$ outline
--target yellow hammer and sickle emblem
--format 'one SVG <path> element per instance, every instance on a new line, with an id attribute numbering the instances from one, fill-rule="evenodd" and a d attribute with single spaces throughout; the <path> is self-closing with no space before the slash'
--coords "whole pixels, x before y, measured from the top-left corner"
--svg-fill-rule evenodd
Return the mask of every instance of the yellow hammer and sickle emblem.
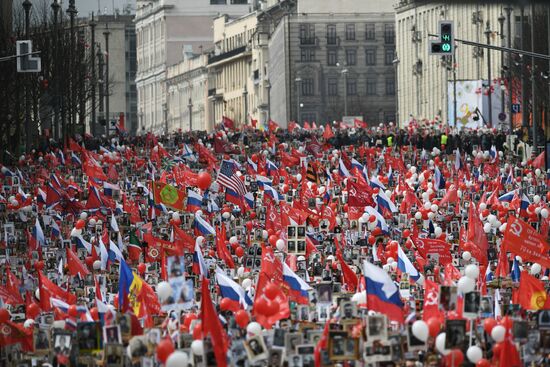
<path id="1" fill-rule="evenodd" d="M 172 204 L 176 203 L 179 197 L 177 190 L 173 187 L 169 185 L 166 185 L 160 192 L 160 196 L 162 201 L 168 204 Z"/>
<path id="2" fill-rule="evenodd" d="M 539 291 L 532 294 L 531 299 L 531 304 L 532 308 L 538 310 L 543 308 L 546 302 L 546 298 L 547 296 L 545 292 Z"/>

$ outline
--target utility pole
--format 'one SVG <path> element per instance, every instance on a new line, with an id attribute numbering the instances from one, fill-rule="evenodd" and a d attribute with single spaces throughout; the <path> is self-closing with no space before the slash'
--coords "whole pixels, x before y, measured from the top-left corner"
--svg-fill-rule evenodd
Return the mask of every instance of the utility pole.
<path id="1" fill-rule="evenodd" d="M 105 85 L 104 83 L 105 91 L 105 113 L 106 117 L 105 134 L 108 139 L 109 135 L 110 116 L 109 93 L 109 37 L 110 33 L 108 27 L 108 23 L 106 23 L 106 29 L 103 33 L 105 38 L 105 49 L 106 47 L 105 56 Z"/>
<path id="2" fill-rule="evenodd" d="M 498 21 L 500 25 L 500 41 L 501 39 L 500 46 L 504 46 L 504 24 L 505 18 L 501 11 L 500 17 L 499 15 Z M 504 90 L 502 87 L 502 82 L 501 85 L 501 114 L 505 114 L 506 113 L 505 104 L 505 95 Z M 505 76 L 504 69 L 504 52 L 500 52 L 501 58 L 501 80 L 504 80 Z M 500 123 L 505 124 L 505 119 L 501 122 L 499 117 L 499 125 L 502 124 Z"/>
<path id="3" fill-rule="evenodd" d="M 91 111 L 90 130 L 92 135 L 95 136 L 96 132 L 96 80 L 95 57 L 95 30 L 97 23 L 94 18 L 94 12 L 92 12 L 91 21 L 90 19 L 89 25 L 91 29 L 91 61 L 92 59 L 91 66 Z"/>
<path id="4" fill-rule="evenodd" d="M 512 134 L 513 130 L 513 111 L 512 107 L 513 103 L 513 90 L 512 67 L 512 52 L 508 52 L 508 58 L 507 62 L 508 70 L 508 93 L 509 115 L 509 133 Z M 505 8 L 507 15 L 507 47 L 510 48 L 512 47 L 511 40 L 512 40 L 511 27 L 511 17 L 512 7 L 509 6 Z"/>
<path id="5" fill-rule="evenodd" d="M 68 134 L 64 136 L 66 142 L 67 139 L 74 134 L 74 130 L 76 122 L 76 90 L 77 80 L 75 80 L 79 77 L 75 74 L 76 66 L 75 60 L 76 58 L 76 54 L 75 50 L 76 46 L 76 39 L 74 30 L 75 22 L 75 18 L 78 12 L 75 6 L 75 0 L 69 0 L 69 6 L 67 12 L 70 17 L 70 43 L 71 47 L 70 54 L 70 73 L 71 77 L 70 82 L 70 93 L 71 97 L 69 129 L 68 130 Z"/>
<path id="6" fill-rule="evenodd" d="M 535 70 L 535 59 L 532 55 L 531 60 L 531 103 L 532 125 L 533 152 L 538 156 L 538 151 L 537 136 L 538 132 L 537 123 L 536 89 Z M 531 51 L 535 53 L 535 29 L 534 25 L 535 7 L 534 3 L 532 1 L 531 6 L 530 22 L 531 24 Z"/>
<path id="7" fill-rule="evenodd" d="M 302 80 L 299 76 L 295 80 L 296 84 L 297 98 L 297 114 L 296 119 L 298 124 L 301 124 L 301 119 L 300 112 L 301 107 L 300 100 L 300 87 Z"/>
<path id="8" fill-rule="evenodd" d="M 168 122 L 168 108 L 167 103 L 163 103 L 164 120 L 165 126 L 165 134 L 169 135 L 168 134 L 169 129 Z"/>
<path id="9" fill-rule="evenodd" d="M 244 124 L 243 127 L 247 125 L 247 123 L 248 117 L 247 119 L 248 111 L 248 102 L 247 98 L 248 96 L 248 92 L 246 84 L 246 81 L 245 83 L 243 93 L 244 110 L 243 123 Z"/>
<path id="10" fill-rule="evenodd" d="M 188 104 L 189 114 L 189 130 L 190 132 L 193 131 L 192 124 L 192 110 L 193 108 L 192 99 L 190 95 Z"/>
<path id="11" fill-rule="evenodd" d="M 347 116 L 348 114 L 348 108 L 347 99 L 348 93 L 347 89 L 348 83 L 347 77 L 348 73 L 348 69 L 345 69 L 341 71 L 344 76 L 344 82 L 345 80 L 344 90 L 344 116 Z"/>
<path id="12" fill-rule="evenodd" d="M 54 18 L 53 20 L 54 24 L 54 70 L 55 76 L 54 91 L 55 95 L 54 100 L 54 121 L 52 125 L 52 135 L 55 140 L 59 140 L 60 136 L 60 130 L 59 118 L 60 113 L 59 109 L 60 99 L 60 90 L 59 86 L 61 77 L 59 69 L 59 41 L 58 18 L 58 14 L 61 7 L 57 0 L 54 0 L 51 6 L 53 12 Z"/>
<path id="13" fill-rule="evenodd" d="M 98 81 L 99 103 L 99 120 L 105 122 L 104 107 L 104 72 L 103 65 L 104 67 L 104 62 L 103 58 L 104 56 L 100 46 L 98 44 L 98 49 L 96 54 L 98 61 L 98 76 L 97 83 Z M 99 127 L 98 130 L 102 130 Z"/>
<path id="14" fill-rule="evenodd" d="M 33 133 L 31 123 L 31 114 L 30 112 L 31 108 L 30 104 L 31 104 L 30 96 L 31 92 L 31 78 L 27 76 L 25 86 L 25 135 L 26 139 L 25 144 L 25 148 L 27 152 L 31 152 L 33 141 Z M 31 1 L 27 0 L 22 3 L 25 13 L 25 37 L 28 41 L 30 38 L 30 12 L 32 5 Z"/>
<path id="15" fill-rule="evenodd" d="M 267 105 L 268 103 L 267 112 L 267 121 L 271 120 L 270 119 L 270 109 L 271 105 L 270 100 L 270 95 L 271 85 L 269 79 L 267 82 L 267 87 L 266 85 L 267 91 Z"/>
<path id="16" fill-rule="evenodd" d="M 525 64 L 524 56 L 520 54 L 520 63 L 521 85 L 521 102 L 522 124 L 523 128 L 528 126 L 528 112 L 526 95 Z M 520 11 L 520 50 L 524 50 L 524 6 L 521 4 Z"/>
<path id="17" fill-rule="evenodd" d="M 490 49 L 487 49 L 487 55 L 488 77 L 488 99 L 489 119 L 489 123 L 491 128 L 493 126 L 492 109 L 492 97 L 491 88 L 492 84 L 491 73 L 491 54 Z M 486 28 L 485 32 L 487 44 L 490 45 L 490 37 L 491 35 L 490 24 L 488 20 L 486 23 Z"/>

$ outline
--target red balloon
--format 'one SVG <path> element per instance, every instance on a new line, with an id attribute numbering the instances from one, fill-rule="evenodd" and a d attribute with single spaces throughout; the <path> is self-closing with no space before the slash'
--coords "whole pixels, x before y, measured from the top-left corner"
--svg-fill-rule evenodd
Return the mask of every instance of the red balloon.
<path id="1" fill-rule="evenodd" d="M 191 323 L 193 320 L 197 319 L 197 315 L 192 313 L 185 315 L 183 323 L 183 325 L 187 330 L 188 332 Z"/>
<path id="2" fill-rule="evenodd" d="M 200 189 L 205 190 L 211 185 L 211 177 L 209 173 L 204 171 L 200 173 L 199 173 L 197 177 L 197 185 Z"/>
<path id="3" fill-rule="evenodd" d="M 509 331 L 512 329 L 513 323 L 512 319 L 508 316 L 506 316 L 500 320 L 499 324 L 504 327 L 505 327 L 505 329 Z"/>
<path id="4" fill-rule="evenodd" d="M 372 231 L 372 235 L 377 236 L 382 234 L 382 230 L 378 227 L 377 227 Z"/>
<path id="5" fill-rule="evenodd" d="M 257 218 L 256 217 L 256 213 L 255 212 L 251 212 L 250 214 L 250 218 L 253 219 Z"/>
<path id="6" fill-rule="evenodd" d="M 215 251 L 212 249 L 210 249 L 209 252 L 209 256 L 211 257 L 215 257 Z"/>
<path id="7" fill-rule="evenodd" d="M 87 266 L 87 267 L 91 269 L 93 267 L 94 259 L 92 256 L 88 256 L 85 258 L 85 262 Z"/>
<path id="8" fill-rule="evenodd" d="M 376 222 L 377 219 L 375 215 L 370 215 L 369 218 L 369 222 L 372 223 Z"/>
<path id="9" fill-rule="evenodd" d="M 226 311 L 230 309 L 232 304 L 232 303 L 231 299 L 225 297 L 221 299 L 220 304 L 220 308 L 222 311 Z"/>
<path id="10" fill-rule="evenodd" d="M 235 253 L 239 258 L 243 256 L 244 254 L 244 249 L 240 246 L 236 248 Z"/>
<path id="11" fill-rule="evenodd" d="M 265 288 L 265 294 L 268 299 L 273 300 L 277 296 L 279 292 L 279 288 L 273 283 L 269 283 Z"/>
<path id="12" fill-rule="evenodd" d="M 500 356 L 502 351 L 503 343 L 501 342 L 493 345 L 493 350 L 492 348 L 493 356 Z"/>
<path id="13" fill-rule="evenodd" d="M 376 242 L 376 237 L 372 235 L 371 234 L 368 238 L 368 242 L 371 246 L 372 245 Z"/>
<path id="14" fill-rule="evenodd" d="M 198 340 L 202 339 L 202 324 L 203 323 L 200 322 L 196 323 L 192 333 L 193 340 Z"/>
<path id="15" fill-rule="evenodd" d="M 74 318 L 76 318 L 78 315 L 78 311 L 76 305 L 70 305 L 68 309 L 68 315 Z"/>
<path id="16" fill-rule="evenodd" d="M 441 329 L 441 325 L 442 325 L 440 321 L 437 317 L 430 317 L 426 322 L 428 326 L 429 330 L 429 335 L 434 338 L 438 335 Z"/>
<path id="17" fill-rule="evenodd" d="M 483 217 L 487 217 L 490 213 L 490 210 L 488 209 L 484 209 L 482 212 Z"/>
<path id="18" fill-rule="evenodd" d="M 398 243 L 395 241 L 389 241 L 391 242 L 387 245 L 386 250 L 393 252 L 398 250 L 397 249 Z"/>
<path id="19" fill-rule="evenodd" d="M 115 308 L 118 308 L 119 304 L 118 299 L 118 294 L 115 294 L 113 301 L 113 304 Z"/>
<path id="20" fill-rule="evenodd" d="M 482 358 L 476 363 L 476 367 L 490 367 L 490 362 L 486 359 Z"/>
<path id="21" fill-rule="evenodd" d="M 41 271 L 44 267 L 44 262 L 42 261 L 38 261 L 34 264 L 34 268 L 38 271 Z"/>
<path id="22" fill-rule="evenodd" d="M 0 324 L 2 324 L 10 320 L 10 314 L 8 310 L 4 308 L 0 309 Z"/>
<path id="23" fill-rule="evenodd" d="M 75 228 L 80 229 L 81 229 L 85 227 L 85 221 L 81 219 L 80 219 L 76 222 L 75 227 Z"/>
<path id="24" fill-rule="evenodd" d="M 461 366 L 461 365 L 464 360 L 464 356 L 461 350 L 459 349 L 452 349 L 450 353 L 446 356 L 445 357 L 447 363 L 446 365 L 450 367 L 457 367 Z"/>
<path id="25" fill-rule="evenodd" d="M 234 315 L 236 323 L 242 328 L 245 328 L 248 324 L 250 319 L 249 318 L 249 314 L 244 310 L 242 309 L 238 311 Z"/>
<path id="26" fill-rule="evenodd" d="M 146 269 L 146 264 L 142 263 L 141 263 L 139 264 L 138 264 L 137 268 L 139 273 L 142 275 L 145 273 Z"/>
<path id="27" fill-rule="evenodd" d="M 29 304 L 26 310 L 26 312 L 27 318 L 34 319 L 40 314 L 40 310 L 39 306 L 36 303 L 32 302 L 34 303 Z"/>
<path id="28" fill-rule="evenodd" d="M 253 222 L 249 221 L 246 224 L 247 231 L 250 232 L 251 232 L 251 231 L 253 227 Z"/>
<path id="29" fill-rule="evenodd" d="M 403 231 L 403 237 L 408 238 L 410 235 L 410 230 L 406 229 Z"/>
<path id="30" fill-rule="evenodd" d="M 277 238 L 274 234 L 269 236 L 268 241 L 271 246 L 276 246 L 276 242 L 278 238 Z"/>
<path id="31" fill-rule="evenodd" d="M 267 315 L 268 307 L 268 301 L 264 297 L 260 297 L 259 299 L 255 301 L 254 307 L 255 311 L 256 309 L 260 314 Z"/>
<path id="32" fill-rule="evenodd" d="M 94 307 L 90 309 L 90 314 L 94 321 L 99 321 L 99 313 L 97 308 L 95 307 Z"/>
<path id="33" fill-rule="evenodd" d="M 161 342 L 157 345 L 157 349 L 156 352 L 157 358 L 161 363 L 165 363 L 169 356 L 173 353 L 175 349 L 173 344 L 171 340 L 169 339 L 164 339 L 160 341 Z"/>
<path id="34" fill-rule="evenodd" d="M 374 194 L 378 194 L 379 192 L 379 188 L 377 187 L 373 189 Z"/>
<path id="35" fill-rule="evenodd" d="M 497 325 L 497 321 L 493 318 L 485 318 L 483 322 L 483 327 L 486 333 L 489 334 L 490 334 L 493 328 L 493 327 Z"/>
<path id="36" fill-rule="evenodd" d="M 267 300 L 267 305 L 266 314 L 269 316 L 275 315 L 279 310 L 279 303 L 271 300 L 269 300 L 268 302 Z"/>

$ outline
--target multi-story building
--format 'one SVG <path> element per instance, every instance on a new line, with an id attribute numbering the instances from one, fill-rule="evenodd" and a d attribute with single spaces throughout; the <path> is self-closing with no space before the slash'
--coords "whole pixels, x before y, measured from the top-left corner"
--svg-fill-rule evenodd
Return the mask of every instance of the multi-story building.
<path id="1" fill-rule="evenodd" d="M 103 64 L 109 63 L 108 86 L 108 96 L 104 93 L 98 92 L 99 97 L 103 96 L 104 100 L 103 104 L 96 102 L 97 120 L 105 119 L 108 123 L 109 128 L 113 131 L 114 127 L 111 121 L 118 121 L 123 114 L 125 130 L 134 135 L 137 131 L 138 118 L 137 109 L 137 96 L 135 80 L 137 68 L 136 49 L 136 34 L 132 15 L 102 15 L 95 18 L 97 24 L 95 28 L 96 51 L 107 52 L 107 42 L 108 37 L 108 55 L 103 55 Z M 106 74 L 106 67 L 104 66 L 102 76 L 96 69 L 98 80 L 102 81 L 98 87 L 104 87 L 103 83 L 107 81 Z M 101 132 L 104 128 L 95 124 L 96 132 Z M 107 116 L 107 97 L 109 101 L 109 110 Z M 90 27 L 86 27 L 88 34 Z M 102 105 L 102 111 L 98 108 Z M 87 126 L 91 126 L 89 121 Z"/>
<path id="2" fill-rule="evenodd" d="M 208 74 L 207 70 L 208 56 L 205 54 L 195 55 L 190 52 L 185 55 L 183 62 L 167 67 L 166 84 L 166 88 L 168 95 L 168 130 L 174 130 L 181 129 L 181 131 L 202 130 L 211 130 L 212 126 L 207 125 L 208 117 L 207 118 L 208 108 L 207 100 L 208 92 Z"/>
<path id="3" fill-rule="evenodd" d="M 269 62 L 268 71 L 271 88 L 271 117 L 283 127 L 290 120 L 323 123 L 330 121 L 341 121 L 344 116 L 359 116 L 371 123 L 395 121 L 396 104 L 395 99 L 395 34 L 394 30 L 395 18 L 392 6 L 386 1 L 359 2 L 350 0 L 335 2 L 322 2 L 311 0 L 299 0 L 296 12 L 292 12 L 283 17 L 273 32 L 269 42 Z"/>
<path id="4" fill-rule="evenodd" d="M 454 79 L 453 67 L 456 67 L 456 80 L 487 80 L 489 72 L 487 50 L 461 44 L 457 44 L 454 59 L 428 55 L 429 34 L 438 34 L 438 20 L 453 20 L 455 38 L 469 40 L 476 42 L 486 43 L 486 32 L 488 26 L 490 42 L 499 46 L 505 40 L 501 39 L 499 17 L 503 22 L 505 13 L 503 8 L 506 4 L 472 2 L 455 4 L 450 2 L 419 2 L 412 0 L 400 0 L 396 7 L 397 64 L 398 106 L 399 123 L 406 125 L 411 118 L 420 119 L 426 118 L 430 120 L 439 115 L 447 123 L 448 109 L 448 83 Z M 501 72 L 501 54 L 492 50 L 491 67 L 492 71 L 491 80 L 498 78 Z"/>
<path id="5" fill-rule="evenodd" d="M 168 116 L 168 111 L 166 91 L 166 73 L 168 66 L 176 64 L 182 60 L 182 51 L 186 49 L 198 54 L 211 47 L 213 42 L 212 19 L 220 14 L 227 14 L 235 17 L 249 12 L 250 8 L 247 0 L 138 0 L 135 20 L 137 36 L 137 47 L 138 69 L 136 80 L 138 95 L 138 113 L 140 117 L 140 131 L 152 131 L 158 133 L 165 129 Z"/>

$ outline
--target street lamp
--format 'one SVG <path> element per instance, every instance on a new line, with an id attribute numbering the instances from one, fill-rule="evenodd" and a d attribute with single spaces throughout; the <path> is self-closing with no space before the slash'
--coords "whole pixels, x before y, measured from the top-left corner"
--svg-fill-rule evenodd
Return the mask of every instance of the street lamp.
<path id="1" fill-rule="evenodd" d="M 95 135 L 96 131 L 96 96 L 95 82 L 96 76 L 95 64 L 95 60 L 93 60 L 95 53 L 95 27 L 98 25 L 94 18 L 94 13 L 92 12 L 91 20 L 89 21 L 89 25 L 91 29 L 91 53 L 92 57 L 91 70 L 91 119 L 90 128 L 92 135 Z"/>
<path id="2" fill-rule="evenodd" d="M 163 107 L 164 118 L 165 128 L 165 134 L 168 134 L 168 108 L 167 103 L 163 103 L 162 107 Z"/>
<path id="3" fill-rule="evenodd" d="M 513 101 L 512 96 L 513 91 L 512 80 L 512 54 L 510 51 L 507 58 L 508 75 L 508 88 L 509 120 L 509 133 L 512 134 L 513 128 L 513 116 L 512 105 Z M 511 49 L 511 13 L 513 9 L 509 6 L 504 8 L 507 14 L 507 47 Z"/>
<path id="4" fill-rule="evenodd" d="M 504 23 L 506 18 L 504 16 L 501 11 L 500 17 L 499 15 L 498 21 L 500 25 L 500 32 L 501 46 L 504 47 Z M 504 88 L 502 88 L 503 83 L 501 81 L 501 114 L 505 114 L 505 103 Z M 501 51 L 501 77 L 502 81 L 503 81 L 505 77 L 504 68 L 504 52 Z M 501 122 L 505 123 L 505 119 Z"/>
<path id="5" fill-rule="evenodd" d="M 300 102 L 300 87 L 302 80 L 299 76 L 295 80 L 296 84 L 297 96 L 297 119 L 296 117 L 297 123 L 301 124 L 301 112 L 300 107 L 301 109 L 302 105 Z"/>
<path id="6" fill-rule="evenodd" d="M 492 113 L 491 79 L 491 56 L 490 49 L 487 49 L 487 55 L 488 77 L 488 98 L 489 118 L 489 122 L 491 128 L 493 124 Z M 490 24 L 488 20 L 486 23 L 486 28 L 485 33 L 486 37 L 487 45 L 490 45 L 490 37 L 491 35 Z"/>
<path id="7" fill-rule="evenodd" d="M 392 62 L 395 67 L 395 90 L 396 96 L 395 100 L 396 106 L 396 119 L 395 124 L 396 122 L 397 127 L 400 127 L 399 110 L 399 99 L 398 72 L 398 68 L 400 61 L 400 60 L 397 56 Z"/>
<path id="8" fill-rule="evenodd" d="M 60 128 L 59 120 L 60 116 L 60 81 L 61 75 L 59 57 L 59 43 L 58 16 L 61 6 L 57 0 L 54 0 L 51 6 L 53 12 L 54 40 L 54 76 L 55 74 L 54 92 L 55 96 L 54 101 L 54 122 L 52 125 L 52 135 L 57 141 L 61 135 L 59 130 Z M 95 62 L 92 62 L 92 67 L 93 75 L 95 74 Z M 92 44 L 92 60 L 95 56 L 94 49 Z M 92 41 L 94 38 L 94 30 L 92 27 Z M 95 92 L 95 85 L 94 85 L 92 90 Z M 95 115 L 95 108 L 92 113 Z M 95 99 L 95 93 L 92 95 Z M 94 79 L 94 76 L 91 77 Z"/>
<path id="9" fill-rule="evenodd" d="M 192 127 L 192 107 L 193 109 L 192 99 L 190 95 L 188 104 L 189 114 L 189 131 L 191 132 L 193 130 Z"/>
<path id="10" fill-rule="evenodd" d="M 243 120 L 245 127 L 247 124 L 248 106 L 247 96 L 248 98 L 248 92 L 247 88 L 246 83 L 245 83 L 243 91 L 244 113 Z"/>
<path id="11" fill-rule="evenodd" d="M 27 79 L 27 84 L 25 90 L 25 124 L 26 148 L 29 152 L 31 149 L 32 142 L 33 137 L 30 118 L 31 100 L 31 95 L 29 82 Z M 32 5 L 31 1 L 25 0 L 22 5 L 24 9 L 25 13 L 25 38 L 28 40 L 30 36 L 29 32 L 30 26 L 30 12 Z"/>
<path id="12" fill-rule="evenodd" d="M 270 91 L 272 86 L 271 85 L 269 80 L 267 80 L 267 86 L 266 84 L 267 94 L 267 121 L 270 121 Z"/>
<path id="13" fill-rule="evenodd" d="M 344 76 L 345 85 L 344 92 L 344 116 L 347 116 L 348 114 L 347 101 L 348 90 L 347 92 L 347 77 L 349 70 L 346 68 L 341 71 Z"/>

